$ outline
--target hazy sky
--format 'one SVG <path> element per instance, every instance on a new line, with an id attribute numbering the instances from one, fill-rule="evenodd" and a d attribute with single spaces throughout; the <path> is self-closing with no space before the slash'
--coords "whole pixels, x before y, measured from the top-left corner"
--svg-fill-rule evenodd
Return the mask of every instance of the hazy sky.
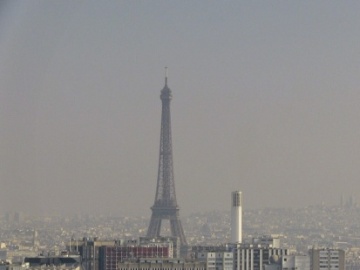
<path id="1" fill-rule="evenodd" d="M 156 188 L 161 109 L 160 92 L 164 85 L 164 67 L 169 66 L 169 85 L 173 93 L 171 106 L 175 179 L 177 196 L 182 216 L 197 211 L 230 210 L 230 193 L 235 190 L 243 190 L 244 208 L 295 207 L 321 203 L 338 204 L 341 194 L 359 199 L 360 177 L 360 75 L 360 1 L 149 1 L 10 1 L 0 2 L 0 212 L 11 210 L 40 214 L 57 213 L 71 214 L 83 212 L 150 215 Z"/>

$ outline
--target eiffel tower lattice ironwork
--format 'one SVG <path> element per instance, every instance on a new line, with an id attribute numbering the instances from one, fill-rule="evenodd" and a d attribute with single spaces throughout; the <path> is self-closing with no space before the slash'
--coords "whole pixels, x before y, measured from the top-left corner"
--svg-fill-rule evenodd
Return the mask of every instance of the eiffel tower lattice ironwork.
<path id="1" fill-rule="evenodd" d="M 157 185 L 154 205 L 151 208 L 152 214 L 147 233 L 147 237 L 155 238 L 160 236 L 161 224 L 163 220 L 169 220 L 170 226 L 171 236 L 179 238 L 181 245 L 187 245 L 181 222 L 179 216 L 179 209 L 176 198 L 173 167 L 172 144 L 171 129 L 171 125 L 170 102 L 172 98 L 171 90 L 169 88 L 167 84 L 167 73 L 165 76 L 165 85 L 161 92 L 160 96 L 162 103 L 161 128 L 159 161 Z"/>

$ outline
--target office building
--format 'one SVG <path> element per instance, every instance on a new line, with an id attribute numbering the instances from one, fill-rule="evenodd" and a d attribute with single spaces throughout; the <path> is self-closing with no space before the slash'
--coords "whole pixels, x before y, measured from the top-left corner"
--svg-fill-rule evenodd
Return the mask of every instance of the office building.
<path id="1" fill-rule="evenodd" d="M 324 269 L 331 270 L 345 270 L 345 254 L 344 250 L 339 249 L 325 248 L 313 248 L 309 250 L 310 260 L 311 270 L 326 270 Z"/>
<path id="2" fill-rule="evenodd" d="M 233 270 L 233 253 L 231 252 L 200 252 L 196 254 L 196 257 L 197 261 L 206 263 L 206 269 L 209 270 Z"/>
<path id="3" fill-rule="evenodd" d="M 269 245 L 245 244 L 240 244 L 235 247 L 234 252 L 234 270 L 263 270 L 264 266 L 272 263 L 271 259 L 275 257 L 281 258 L 283 256 L 288 254 L 288 250 L 281 248 L 275 248 Z"/>
<path id="4" fill-rule="evenodd" d="M 100 240 L 96 238 L 92 239 L 84 237 L 81 241 L 76 241 L 76 245 L 71 244 L 67 246 L 67 250 L 68 249 L 70 253 L 77 252 L 78 252 L 82 259 L 82 269 L 85 270 L 98 270 L 99 268 L 99 251 L 100 247 L 105 246 L 115 246 L 116 244 L 116 240 Z"/>

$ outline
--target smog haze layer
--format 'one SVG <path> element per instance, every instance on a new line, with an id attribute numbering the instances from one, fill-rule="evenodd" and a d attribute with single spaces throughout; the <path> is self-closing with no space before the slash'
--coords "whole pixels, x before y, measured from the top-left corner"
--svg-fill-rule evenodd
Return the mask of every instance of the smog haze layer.
<path id="1" fill-rule="evenodd" d="M 229 210 L 231 191 L 242 190 L 245 208 L 284 207 L 299 207 L 311 204 L 338 204 L 341 194 L 358 199 L 360 168 L 359 82 L 360 22 L 358 1 L 272 1 L 260 2 L 226 1 L 1 1 L 0 8 L 0 175 L 2 187 L 0 191 L 0 212 L 19 211 L 35 214 L 113 213 L 117 215 L 150 215 L 150 207 L 154 201 L 158 164 L 161 108 L 160 91 L 164 85 L 164 67 L 169 66 L 169 86 L 174 94 L 171 105 L 174 166 L 177 200 L 183 215 L 197 211 Z"/>

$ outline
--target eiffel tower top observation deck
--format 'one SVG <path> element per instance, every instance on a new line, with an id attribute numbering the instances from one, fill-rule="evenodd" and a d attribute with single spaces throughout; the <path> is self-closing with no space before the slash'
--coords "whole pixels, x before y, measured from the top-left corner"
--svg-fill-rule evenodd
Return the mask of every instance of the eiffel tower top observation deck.
<path id="1" fill-rule="evenodd" d="M 152 211 L 152 214 L 147 234 L 147 237 L 159 237 L 160 235 L 162 219 L 170 220 L 170 225 L 171 235 L 174 237 L 178 237 L 182 245 L 187 245 L 186 240 L 179 216 L 179 209 L 176 198 L 173 166 L 172 147 L 171 124 L 170 102 L 172 98 L 171 89 L 168 87 L 167 70 L 166 68 L 165 85 L 161 92 L 160 96 L 162 103 L 161 128 L 160 137 L 160 145 L 159 158 L 158 175 L 155 199 L 154 205 L 151 207 Z"/>

